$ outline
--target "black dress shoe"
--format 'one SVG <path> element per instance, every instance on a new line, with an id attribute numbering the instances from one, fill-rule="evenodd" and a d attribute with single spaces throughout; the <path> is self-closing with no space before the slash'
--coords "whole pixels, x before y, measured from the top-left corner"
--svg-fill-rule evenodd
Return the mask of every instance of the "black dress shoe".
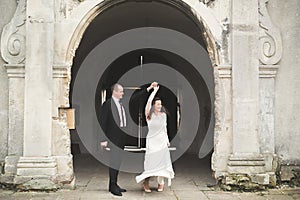
<path id="1" fill-rule="evenodd" d="M 127 190 L 123 188 L 121 188 L 118 184 L 117 186 L 120 192 L 127 192 Z"/>
<path id="2" fill-rule="evenodd" d="M 113 188 L 109 188 L 109 192 L 110 192 L 114 195 L 118 196 L 122 196 L 122 194 L 120 190 L 118 188 L 114 187 Z"/>

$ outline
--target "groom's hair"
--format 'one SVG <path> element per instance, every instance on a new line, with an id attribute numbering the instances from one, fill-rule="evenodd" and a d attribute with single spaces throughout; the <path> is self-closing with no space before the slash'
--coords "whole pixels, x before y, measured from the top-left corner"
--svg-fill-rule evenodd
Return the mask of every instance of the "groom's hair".
<path id="1" fill-rule="evenodd" d="M 117 91 L 119 86 L 121 86 L 121 87 L 123 86 L 118 83 L 116 83 L 111 86 L 111 91 L 113 94 L 113 91 Z"/>

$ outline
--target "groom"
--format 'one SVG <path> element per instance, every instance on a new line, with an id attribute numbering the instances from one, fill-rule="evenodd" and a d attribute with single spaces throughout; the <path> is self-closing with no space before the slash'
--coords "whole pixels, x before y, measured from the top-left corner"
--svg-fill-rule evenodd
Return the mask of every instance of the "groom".
<path id="1" fill-rule="evenodd" d="M 121 101 L 122 97 L 123 99 L 124 91 L 123 86 L 117 83 L 111 87 L 112 93 L 112 97 L 105 102 L 102 107 L 100 115 L 100 124 L 102 129 L 109 140 L 113 143 L 110 147 L 110 156 L 109 179 L 109 191 L 113 194 L 117 196 L 122 196 L 122 192 L 126 192 L 126 189 L 121 188 L 117 183 L 118 176 L 120 167 L 122 160 L 122 152 L 124 148 L 125 144 L 125 139 L 127 127 L 127 119 L 129 112 L 124 106 Z M 147 88 L 144 88 L 133 96 L 132 99 L 134 100 L 140 97 L 150 91 L 158 83 L 154 82 Z M 108 141 L 103 139 L 102 139 L 100 144 L 102 148 L 108 147 Z"/>

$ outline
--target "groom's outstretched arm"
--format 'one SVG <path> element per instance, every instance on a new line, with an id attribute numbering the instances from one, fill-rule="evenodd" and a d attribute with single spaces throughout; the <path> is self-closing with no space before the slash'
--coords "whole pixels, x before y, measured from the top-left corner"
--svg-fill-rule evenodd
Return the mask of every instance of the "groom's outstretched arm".
<path id="1" fill-rule="evenodd" d="M 134 93 L 131 98 L 131 101 L 136 101 L 140 99 L 140 98 L 144 98 L 147 94 L 147 97 L 149 93 L 148 92 L 156 86 L 159 84 L 156 82 L 152 82 L 150 86 L 146 87 L 142 87 L 139 91 Z"/>

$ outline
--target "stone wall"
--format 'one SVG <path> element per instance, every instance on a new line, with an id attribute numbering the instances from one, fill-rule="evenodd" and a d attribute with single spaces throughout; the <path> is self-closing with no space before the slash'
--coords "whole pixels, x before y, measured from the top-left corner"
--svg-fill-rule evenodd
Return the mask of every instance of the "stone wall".
<path id="1" fill-rule="evenodd" d="M 299 103 L 300 95 L 300 45 L 299 41 L 300 27 L 300 1 L 296 0 L 285 1 L 277 0 L 270 0 L 268 6 L 270 14 L 274 24 L 280 28 L 282 37 L 283 47 L 283 53 L 275 83 L 275 142 L 276 152 L 280 161 L 283 165 L 282 170 L 282 179 L 289 179 L 291 175 L 290 170 L 294 164 L 300 166 L 300 150 L 299 146 L 300 138 L 300 101 Z"/>
<path id="2" fill-rule="evenodd" d="M 0 162 L 4 161 L 5 157 L 7 154 L 7 147 L 8 125 L 8 78 L 5 67 L 4 66 L 5 62 L 4 62 L 2 57 L 0 55 L 0 86 L 1 90 L 0 101 L 0 151 Z M 11 19 L 16 9 L 17 3 L 15 0 L 11 1 L 2 1 L 0 4 L 0 32 L 2 33 L 3 28 Z"/>

